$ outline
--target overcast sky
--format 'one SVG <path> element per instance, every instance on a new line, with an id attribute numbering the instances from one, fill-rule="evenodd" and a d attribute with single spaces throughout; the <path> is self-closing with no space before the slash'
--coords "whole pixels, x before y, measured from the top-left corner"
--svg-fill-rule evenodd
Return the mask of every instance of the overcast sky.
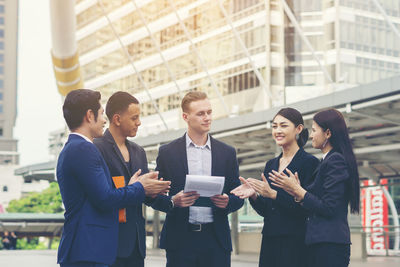
<path id="1" fill-rule="evenodd" d="M 28 0 L 19 0 L 19 21 L 18 62 L 17 117 L 14 137 L 19 140 L 18 145 L 18 150 L 20 154 L 20 165 L 25 165 L 47 161 L 51 158 L 48 152 L 48 142 L 49 132 L 65 127 L 61 110 L 61 97 L 57 89 L 53 73 L 50 53 L 51 49 L 50 19 L 49 12 L 49 0 L 43 0 L 36 1 Z"/>

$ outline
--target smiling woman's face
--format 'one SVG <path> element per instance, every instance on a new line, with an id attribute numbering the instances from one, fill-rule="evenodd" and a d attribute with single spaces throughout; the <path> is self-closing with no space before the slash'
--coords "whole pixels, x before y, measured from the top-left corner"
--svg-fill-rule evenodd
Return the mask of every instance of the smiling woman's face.
<path id="1" fill-rule="evenodd" d="M 281 146 L 285 146 L 292 143 L 296 141 L 296 129 L 295 125 L 291 121 L 280 115 L 277 115 L 274 119 L 272 123 L 272 135 L 277 145 Z"/>

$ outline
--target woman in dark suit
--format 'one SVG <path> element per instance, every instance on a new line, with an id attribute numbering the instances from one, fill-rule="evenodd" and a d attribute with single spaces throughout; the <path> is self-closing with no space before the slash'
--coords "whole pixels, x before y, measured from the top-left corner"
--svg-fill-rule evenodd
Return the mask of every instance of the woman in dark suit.
<path id="1" fill-rule="evenodd" d="M 269 175 L 274 184 L 290 193 L 308 212 L 306 236 L 305 240 L 308 249 L 308 267 L 348 267 L 350 259 L 350 233 L 347 219 L 349 203 L 352 213 L 357 213 L 359 209 L 359 198 L 360 192 L 357 166 L 346 124 L 342 114 L 334 108 L 317 113 L 314 117 L 311 136 L 313 147 L 321 150 L 323 154 L 323 160 L 317 169 L 314 181 L 309 187 L 305 187 L 298 183 L 298 178 L 302 179 L 301 174 L 297 175 L 289 171 L 287 176 L 273 171 Z"/>
<path id="2" fill-rule="evenodd" d="M 262 177 L 262 181 L 251 178 L 246 180 L 240 177 L 243 184 L 231 192 L 242 198 L 249 198 L 251 204 L 258 214 L 264 217 L 264 226 L 262 232 L 262 240 L 259 267 L 304 267 L 306 262 L 304 241 L 305 227 L 305 213 L 301 206 L 295 202 L 293 197 L 280 188 L 269 185 L 269 181 L 264 177 L 273 170 L 281 172 L 287 168 L 300 174 L 302 178 L 301 183 L 304 186 L 310 184 L 312 175 L 319 162 L 315 157 L 304 151 L 302 147 L 306 142 L 308 138 L 308 131 L 304 127 L 303 119 L 301 115 L 297 110 L 290 108 L 286 108 L 280 110 L 274 118 L 272 124 L 272 135 L 277 145 L 282 148 L 282 153 L 277 157 L 272 159 L 267 162 Z"/>

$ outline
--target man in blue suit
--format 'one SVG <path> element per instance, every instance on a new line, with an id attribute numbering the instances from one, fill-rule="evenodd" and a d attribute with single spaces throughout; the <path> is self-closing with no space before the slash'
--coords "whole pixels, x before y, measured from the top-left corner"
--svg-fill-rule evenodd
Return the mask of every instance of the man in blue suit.
<path id="1" fill-rule="evenodd" d="M 229 192 L 240 185 L 237 160 L 235 149 L 213 138 L 208 134 L 210 129 L 212 117 L 212 108 L 206 94 L 201 92 L 188 92 L 182 101 L 183 118 L 188 125 L 187 133 L 182 137 L 175 140 L 170 143 L 160 147 L 157 159 L 157 168 L 160 176 L 167 180 L 171 181 L 171 190 L 169 196 L 163 195 L 158 195 L 152 205 L 153 208 L 166 212 L 165 222 L 162 230 L 160 243 L 162 248 L 166 249 L 167 259 L 167 267 L 186 267 L 190 266 L 205 267 L 225 267 L 230 266 L 232 246 L 228 218 L 228 214 L 237 210 L 243 205 L 243 201 Z M 196 192 L 183 192 L 187 174 L 196 175 L 209 175 L 226 177 L 222 194 L 208 198 L 200 198 Z"/>
<path id="2" fill-rule="evenodd" d="M 108 166 L 112 177 L 124 177 L 123 184 L 128 184 L 131 176 L 136 172 L 140 170 L 142 174 L 148 173 L 147 159 L 144 149 L 132 141 L 127 140 L 127 138 L 136 136 L 138 128 L 141 124 L 140 117 L 140 108 L 138 100 L 133 96 L 126 92 L 119 91 L 113 94 L 106 103 L 106 114 L 110 123 L 109 128 L 105 131 L 104 136 L 94 140 L 94 144 L 98 147 Z M 132 266 L 139 267 L 144 266 L 144 260 L 146 251 L 145 240 L 145 221 L 142 215 L 142 203 L 128 206 L 123 212 L 126 216 L 125 220 L 120 220 L 118 235 L 118 243 L 117 258 L 111 267 L 128 267 Z M 151 199 L 147 198 L 146 203 Z"/>
<path id="3" fill-rule="evenodd" d="M 67 96 L 63 106 L 63 114 L 71 133 L 59 157 L 57 165 L 57 178 L 65 209 L 65 223 L 58 251 L 58 263 L 63 267 L 97 267 L 109 266 L 116 259 L 118 231 L 118 209 L 143 202 L 145 195 L 154 195 L 165 192 L 169 186 L 167 182 L 156 180 L 157 173 L 151 173 L 140 176 L 137 172 L 130 180 L 128 186 L 118 189 L 113 188 L 109 171 L 105 162 L 97 148 L 92 142 L 94 138 L 102 136 L 105 120 L 103 116 L 103 109 L 100 104 L 101 96 L 99 92 L 86 89 L 81 89 L 70 92 Z"/>

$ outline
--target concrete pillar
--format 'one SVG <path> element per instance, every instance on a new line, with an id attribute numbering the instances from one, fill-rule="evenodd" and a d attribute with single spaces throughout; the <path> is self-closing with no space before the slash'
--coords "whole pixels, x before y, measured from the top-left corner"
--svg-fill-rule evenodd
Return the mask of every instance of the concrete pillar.
<path id="1" fill-rule="evenodd" d="M 239 244 L 239 227 L 238 212 L 234 212 L 231 216 L 231 229 L 233 248 L 233 253 L 237 255 L 238 254 L 240 253 Z"/>
<path id="2" fill-rule="evenodd" d="M 153 221 L 153 247 L 154 249 L 159 247 L 159 237 L 160 231 L 159 233 L 160 223 L 159 211 L 158 210 L 154 210 Z"/>

